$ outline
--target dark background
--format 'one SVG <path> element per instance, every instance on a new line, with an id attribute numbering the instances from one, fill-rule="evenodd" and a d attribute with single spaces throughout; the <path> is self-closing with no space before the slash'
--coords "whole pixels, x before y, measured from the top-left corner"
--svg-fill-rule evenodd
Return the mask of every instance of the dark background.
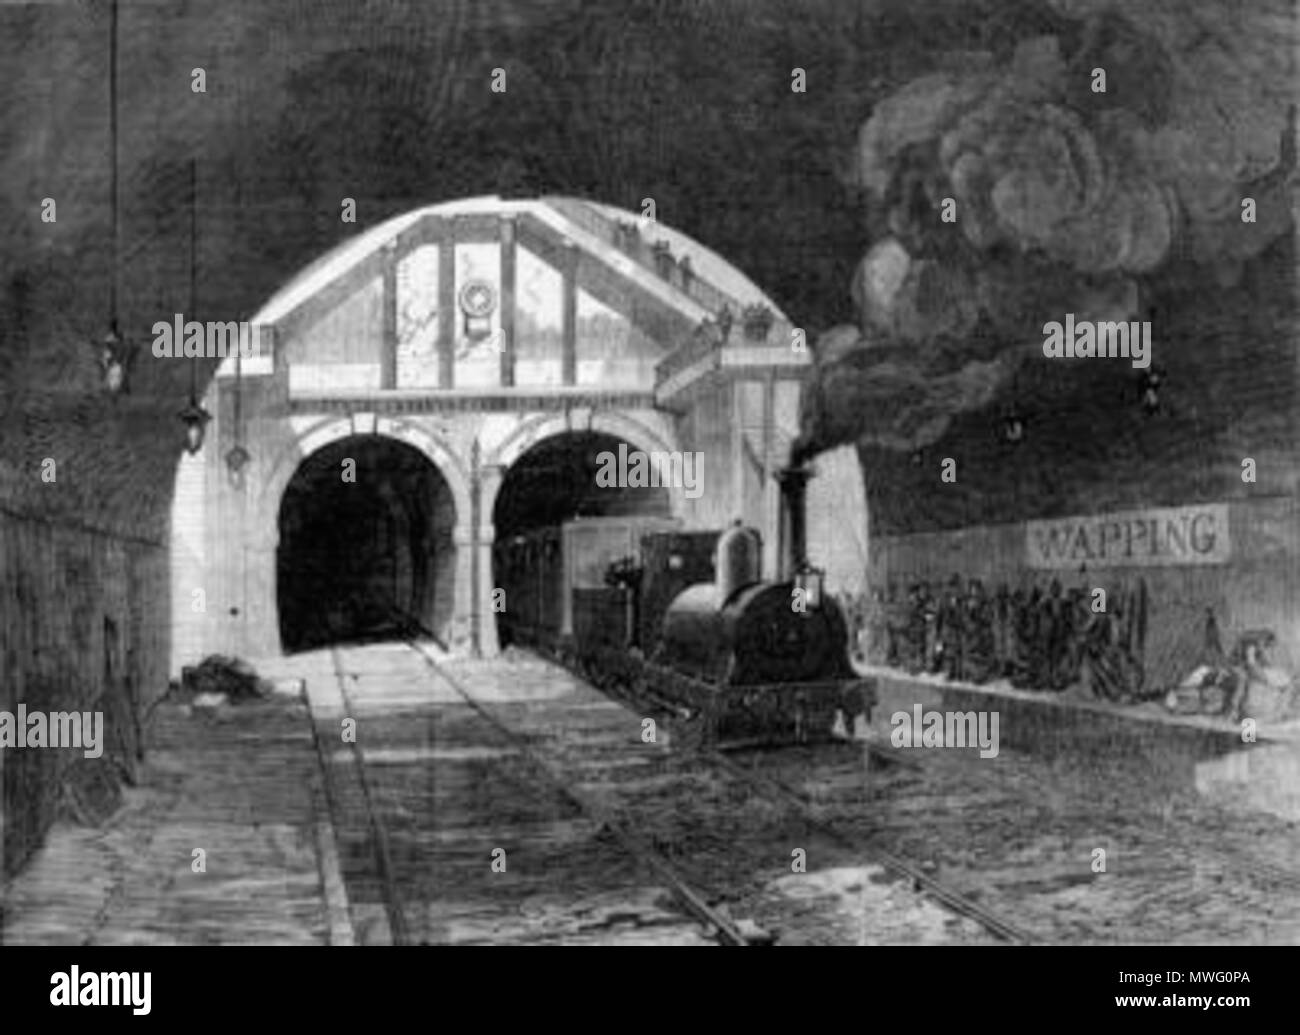
<path id="1" fill-rule="evenodd" d="M 857 318 L 849 285 L 865 249 L 886 232 L 890 206 L 854 185 L 857 131 L 879 100 L 926 73 L 962 66 L 964 52 L 987 50 L 1003 61 L 1021 40 L 1052 33 L 1068 54 L 1120 42 L 1131 72 L 1113 66 L 1112 95 L 1154 120 L 1167 116 L 1150 98 L 1176 95 L 1156 60 L 1180 17 L 1176 0 L 1153 0 L 1148 11 L 1104 2 L 940 0 L 656 0 L 604 3 L 563 0 L 170 3 L 124 0 L 121 9 L 121 316 L 125 332 L 145 340 L 154 320 L 193 310 L 199 318 L 244 319 L 299 269 L 342 240 L 404 209 L 465 195 L 563 192 L 637 209 L 652 196 L 660 218 L 719 252 L 764 288 L 811 337 Z M 1206 267 L 1176 263 L 1145 279 L 1144 310 L 1155 319 L 1156 359 L 1170 374 L 1166 415 L 1152 422 L 1138 411 L 1138 375 L 1126 363 L 1026 364 L 989 405 L 959 414 L 943 438 L 920 451 L 863 448 L 875 531 L 907 531 L 1147 500 L 1160 502 L 1294 488 L 1295 313 L 1292 236 L 1273 213 L 1275 239 L 1228 289 Z M 118 529 L 162 530 L 181 436 L 176 416 L 195 373 L 202 389 L 213 363 L 141 359 L 129 401 L 97 393 L 93 349 L 109 320 L 108 4 L 84 2 L 0 7 L 0 465 L 0 493 L 11 506 Z M 198 300 L 188 302 L 187 162 L 199 160 Z M 1011 399 L 1030 417 L 1026 443 L 1011 455 L 997 442 L 997 416 Z M 868 393 L 824 444 L 854 440 L 880 410 Z M 1247 34 L 1264 32 L 1213 0 L 1197 5 Z M 1246 489 L 1235 474 L 1244 455 L 1260 460 L 1260 488 Z M 39 459 L 55 454 L 63 464 L 57 486 L 39 482 Z M 958 487 L 938 484 L 939 457 L 961 460 Z M 831 372 L 871 387 L 869 363 Z M 357 199 L 357 224 L 339 221 L 341 198 Z M 58 223 L 40 222 L 41 198 L 57 199 Z M 791 93 L 791 68 L 807 70 L 807 94 Z M 507 69 L 507 93 L 489 91 L 492 68 Z M 205 68 L 207 93 L 190 91 L 192 68 Z M 1261 0 L 1259 12 L 1287 11 L 1284 4 Z"/>

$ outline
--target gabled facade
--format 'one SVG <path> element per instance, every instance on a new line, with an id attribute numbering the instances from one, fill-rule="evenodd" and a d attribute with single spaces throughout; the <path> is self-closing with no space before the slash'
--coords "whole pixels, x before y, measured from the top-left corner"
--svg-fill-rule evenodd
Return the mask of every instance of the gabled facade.
<path id="1" fill-rule="evenodd" d="M 281 500 L 300 464 L 323 448 L 356 435 L 379 436 L 411 445 L 438 469 L 446 494 L 433 510 L 444 552 L 437 566 L 437 633 L 454 647 L 491 655 L 497 648 L 491 601 L 494 504 L 504 477 L 531 447 L 551 437 L 589 430 L 603 432 L 647 452 L 693 451 L 702 454 L 702 491 L 694 497 L 671 489 L 671 511 L 687 527 L 717 527 L 739 518 L 761 529 L 773 571 L 779 498 L 772 472 L 785 464 L 799 425 L 800 389 L 811 358 L 789 322 L 749 281 L 711 252 L 680 234 L 622 211 L 571 199 L 507 200 L 483 197 L 410 212 L 365 232 L 306 269 L 251 318 L 259 354 L 225 361 L 203 402 L 214 418 L 203 451 L 180 462 L 173 512 L 173 672 L 215 650 L 255 657 L 278 653 L 277 554 Z M 237 485 L 225 457 L 238 445 L 250 455 Z"/>

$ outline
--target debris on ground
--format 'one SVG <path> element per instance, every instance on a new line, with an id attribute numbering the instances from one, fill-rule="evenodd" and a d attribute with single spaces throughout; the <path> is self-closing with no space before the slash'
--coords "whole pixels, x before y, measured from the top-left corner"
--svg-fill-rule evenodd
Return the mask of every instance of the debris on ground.
<path id="1" fill-rule="evenodd" d="M 1172 688 L 1165 697 L 1165 707 L 1176 714 L 1195 714 L 1224 716 L 1236 721 L 1246 717 L 1267 721 L 1283 721 L 1300 716 L 1300 696 L 1287 671 L 1269 664 L 1267 652 L 1275 643 L 1275 634 L 1270 630 L 1249 630 L 1241 634 L 1231 654 L 1224 655 L 1217 642 L 1217 630 L 1207 634 L 1207 645 L 1200 662 L 1179 686 Z M 1213 629 L 1212 616 L 1206 628 Z"/>
<path id="2" fill-rule="evenodd" d="M 187 666 L 182 669 L 182 692 L 193 697 L 193 705 L 200 707 L 218 707 L 222 699 L 237 704 L 242 701 L 263 699 L 272 693 L 273 687 L 269 682 L 260 678 L 254 668 L 243 659 L 212 653 L 196 666 Z"/>

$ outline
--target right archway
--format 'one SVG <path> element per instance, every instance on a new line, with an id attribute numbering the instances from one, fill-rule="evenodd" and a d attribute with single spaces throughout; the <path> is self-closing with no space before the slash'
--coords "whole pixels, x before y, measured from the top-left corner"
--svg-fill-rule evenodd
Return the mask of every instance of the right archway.
<path id="1" fill-rule="evenodd" d="M 493 583 L 505 592 L 506 613 L 497 612 L 497 634 L 502 647 L 511 643 L 522 621 L 530 628 L 553 623 L 558 629 L 569 615 L 564 590 L 569 584 L 600 585 L 604 566 L 628 552 L 623 531 L 611 537 L 593 535 L 581 557 L 565 557 L 561 528 L 566 522 L 588 520 L 593 530 L 610 518 L 614 527 L 627 524 L 616 519 L 656 518 L 666 521 L 673 515 L 672 493 L 681 491 L 672 487 L 607 484 L 597 475 L 612 457 L 635 454 L 637 446 L 600 431 L 574 431 L 546 438 L 523 453 L 506 472 L 497 493 L 493 515 L 496 543 L 493 553 Z"/>

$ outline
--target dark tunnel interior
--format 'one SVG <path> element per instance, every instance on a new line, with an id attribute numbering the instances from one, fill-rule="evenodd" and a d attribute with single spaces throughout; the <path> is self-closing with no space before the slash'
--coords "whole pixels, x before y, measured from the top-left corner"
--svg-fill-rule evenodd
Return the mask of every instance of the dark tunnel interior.
<path id="1" fill-rule="evenodd" d="M 575 517 L 596 517 L 634 514 L 668 516 L 671 512 L 667 491 L 659 487 L 603 487 L 597 484 L 597 474 L 601 466 L 600 454 L 608 452 L 617 457 L 620 444 L 632 453 L 635 447 L 614 436 L 598 432 L 576 432 L 548 439 L 538 444 L 522 456 L 509 470 L 498 494 L 493 519 L 498 539 L 543 527 L 554 526 Z"/>
<path id="2" fill-rule="evenodd" d="M 454 505 L 449 487 L 434 465 L 413 447 L 378 436 L 354 436 L 326 446 L 303 461 L 286 490 L 280 508 L 277 559 L 277 592 L 280 635 L 284 651 L 291 652 L 342 642 L 359 642 L 420 633 L 444 637 L 454 601 Z"/>

